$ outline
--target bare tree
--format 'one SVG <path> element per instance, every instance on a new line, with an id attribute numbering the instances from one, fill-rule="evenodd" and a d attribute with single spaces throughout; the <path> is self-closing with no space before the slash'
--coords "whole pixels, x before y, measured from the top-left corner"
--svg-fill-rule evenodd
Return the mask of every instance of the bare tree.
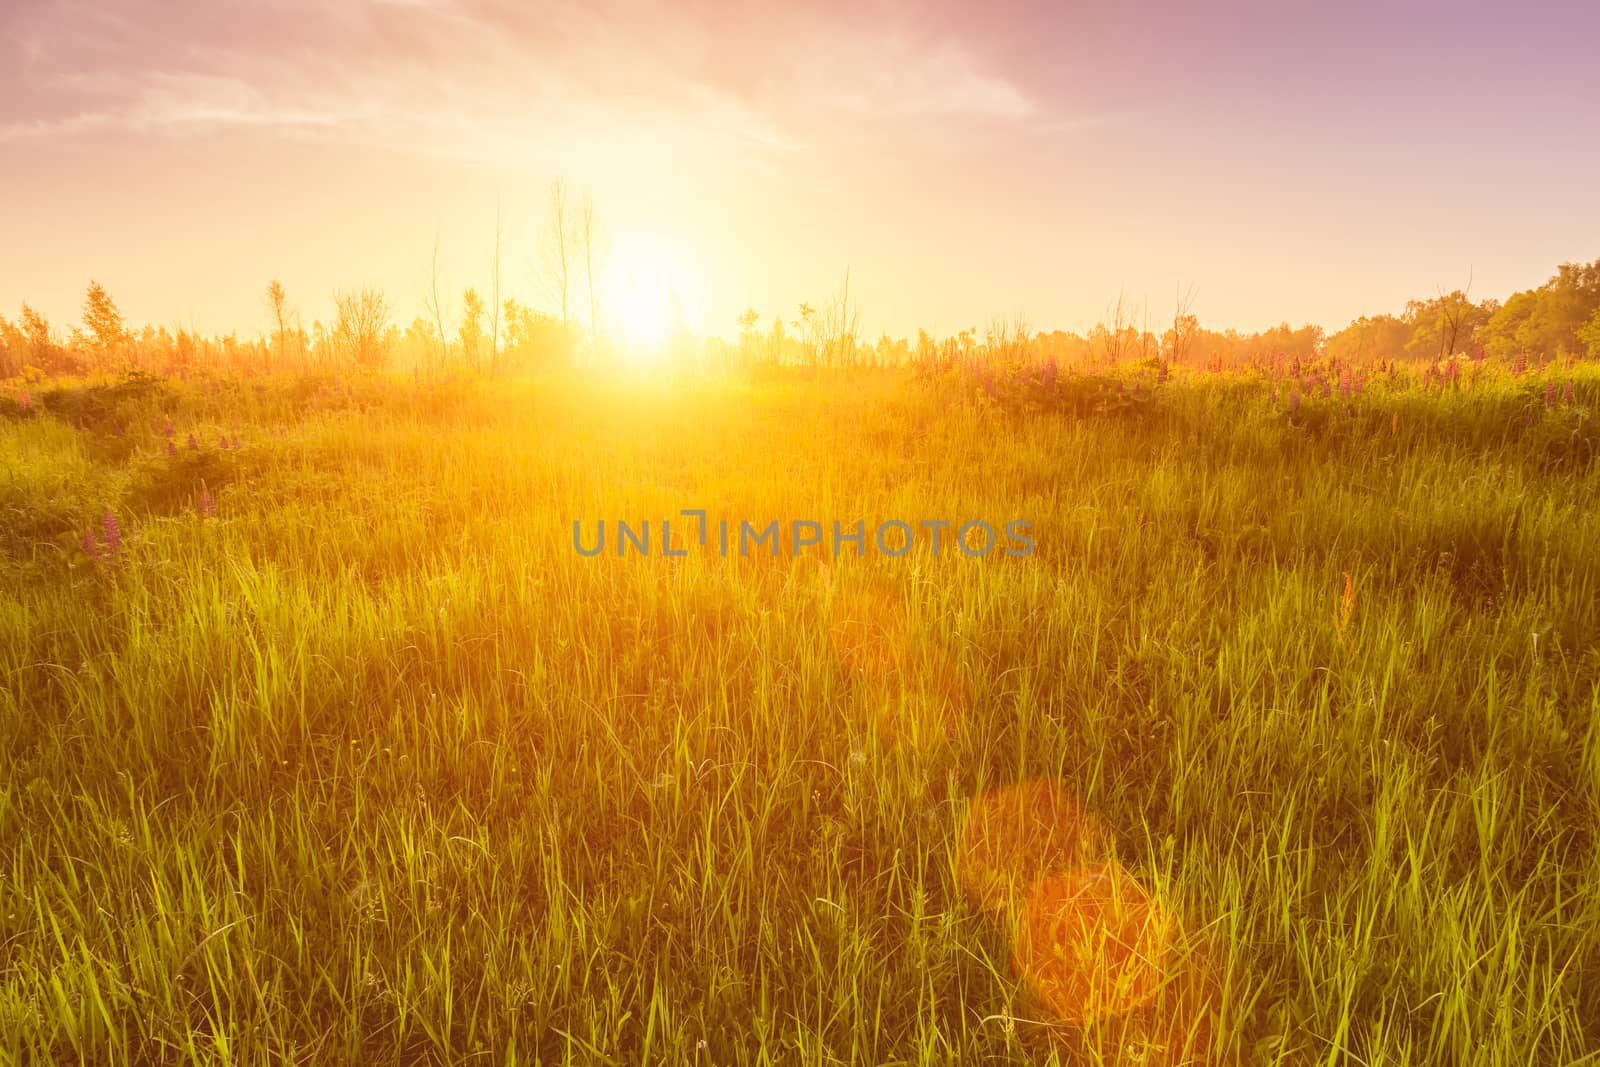
<path id="1" fill-rule="evenodd" d="M 1168 364 L 1182 364 L 1187 357 L 1195 342 L 1199 329 L 1198 320 L 1191 312 L 1194 300 L 1194 286 L 1190 286 L 1176 295 L 1173 322 L 1168 341 Z"/>
<path id="2" fill-rule="evenodd" d="M 1019 313 L 1009 317 L 997 315 L 991 319 L 985 330 L 984 348 L 987 356 L 993 361 L 1011 363 L 1021 362 L 1026 355 L 1032 334 L 1031 328 L 1024 316 Z"/>
<path id="3" fill-rule="evenodd" d="M 379 369 L 385 361 L 390 308 L 381 290 L 369 288 L 334 293 L 336 317 L 331 339 L 337 350 L 354 364 L 369 369 Z"/>
<path id="4" fill-rule="evenodd" d="M 501 310 L 501 241 L 502 237 L 500 205 L 497 198 L 495 236 L 491 272 L 491 295 L 490 306 L 488 310 L 490 339 L 490 364 L 489 371 L 491 378 L 497 373 Z"/>
<path id="5" fill-rule="evenodd" d="M 585 191 L 578 213 L 578 234 L 586 279 L 588 294 L 591 352 L 598 355 L 600 314 L 595 287 L 595 274 L 598 237 L 594 214 L 592 197 Z"/>
<path id="6" fill-rule="evenodd" d="M 571 201 L 565 180 L 557 178 L 550 186 L 546 227 L 544 238 L 544 276 L 560 306 L 561 322 L 564 329 L 570 325 L 570 298 L 573 266 L 575 258 L 575 226 Z"/>
<path id="7" fill-rule="evenodd" d="M 284 362 L 287 331 L 288 306 L 285 289 L 279 280 L 273 279 L 267 288 L 266 295 L 269 309 L 273 316 L 280 369 Z"/>
<path id="8" fill-rule="evenodd" d="M 802 350 L 808 365 L 817 363 L 820 350 L 820 320 L 814 307 L 806 302 L 801 302 L 797 308 L 798 318 L 791 321 L 791 326 L 798 331 Z"/>
<path id="9" fill-rule="evenodd" d="M 1105 335 L 1103 341 L 1104 353 L 1108 365 L 1115 367 L 1126 356 L 1127 340 L 1126 333 L 1131 327 L 1132 315 L 1123 290 L 1119 290 L 1119 294 L 1114 304 L 1108 306 L 1106 316 L 1107 320 L 1104 325 Z"/>
<path id="10" fill-rule="evenodd" d="M 439 347 L 437 366 L 441 371 L 445 363 L 448 352 L 448 337 L 444 321 L 443 307 L 439 294 L 439 234 L 437 229 L 431 260 L 429 296 L 425 299 L 425 309 L 433 320 Z"/>
<path id="11" fill-rule="evenodd" d="M 824 365 L 831 367 L 853 361 L 857 350 L 859 334 L 860 308 L 850 301 L 850 272 L 847 268 L 840 290 L 825 308 L 818 322 L 817 346 Z"/>

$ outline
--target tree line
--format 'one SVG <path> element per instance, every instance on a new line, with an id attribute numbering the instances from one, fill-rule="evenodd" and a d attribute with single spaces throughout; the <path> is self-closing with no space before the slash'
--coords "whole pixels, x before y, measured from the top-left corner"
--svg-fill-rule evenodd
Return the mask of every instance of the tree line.
<path id="1" fill-rule="evenodd" d="M 1408 362 L 1434 364 L 1465 357 L 1520 363 L 1600 357 L 1600 260 L 1586 264 L 1563 264 L 1545 284 L 1505 299 L 1474 302 L 1463 288 L 1408 302 L 1400 313 L 1363 316 L 1330 336 L 1315 324 L 1247 332 L 1204 328 L 1193 311 L 1193 292 L 1181 293 L 1159 322 L 1121 296 L 1088 333 L 1034 331 L 1023 318 L 1002 318 L 943 337 L 919 331 L 916 338 L 864 337 L 848 272 L 836 294 L 819 307 L 805 302 L 769 321 L 752 307 L 738 316 L 735 340 L 690 338 L 681 325 L 670 342 L 676 362 L 711 370 L 917 364 L 978 359 L 1106 366 L 1143 362 L 1221 370 L 1279 360 L 1335 359 L 1346 365 Z M 439 293 L 437 244 L 424 313 L 401 329 L 386 294 L 373 287 L 336 291 L 332 319 L 305 327 L 286 287 L 275 279 L 265 288 L 266 330 L 252 340 L 155 325 L 131 329 L 103 285 L 89 282 L 80 319 L 63 334 L 25 302 L 16 321 L 0 314 L 0 378 L 142 370 L 179 376 L 219 370 L 246 373 L 344 368 L 442 373 L 519 374 L 583 363 L 606 366 L 616 357 L 596 284 L 604 247 L 591 200 L 554 183 L 537 275 L 545 282 L 548 311 L 502 294 L 499 225 L 485 292 L 469 286 L 455 306 Z"/>

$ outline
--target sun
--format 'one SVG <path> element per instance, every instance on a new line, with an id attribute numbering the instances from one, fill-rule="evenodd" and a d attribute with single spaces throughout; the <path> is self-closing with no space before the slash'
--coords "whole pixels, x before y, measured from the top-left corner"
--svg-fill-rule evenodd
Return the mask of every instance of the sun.
<path id="1" fill-rule="evenodd" d="M 609 266 L 607 287 L 610 318 L 630 360 L 649 362 L 659 357 L 683 315 L 682 305 L 683 293 L 689 279 L 678 257 L 663 245 L 643 240 L 618 248 Z"/>

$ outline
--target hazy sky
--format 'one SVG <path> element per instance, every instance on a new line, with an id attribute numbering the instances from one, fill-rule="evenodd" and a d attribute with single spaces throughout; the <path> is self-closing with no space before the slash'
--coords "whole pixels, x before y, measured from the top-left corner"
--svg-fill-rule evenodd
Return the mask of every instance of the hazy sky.
<path id="1" fill-rule="evenodd" d="M 485 286 L 498 201 L 506 229 L 505 291 L 548 304 L 534 273 L 546 188 L 555 174 L 590 190 L 611 247 L 612 276 L 677 290 L 693 325 L 730 335 L 744 306 L 791 317 L 798 301 L 823 302 L 849 267 L 868 333 L 946 332 L 1020 312 L 1036 327 L 1084 329 L 1122 289 L 1167 316 L 1177 287 L 1193 284 L 1202 323 L 1257 328 L 1285 320 L 1332 326 L 1473 280 L 1475 297 L 1539 285 L 1561 261 L 1600 258 L 1600 3 L 1291 4 L 862 2 L 800 5 L 449 0 L 4 1 L 0 16 L 0 312 L 12 316 L 25 299 L 63 325 L 76 321 L 89 277 L 104 282 L 130 319 L 256 333 L 266 329 L 265 283 L 280 276 L 307 322 L 327 314 L 335 286 L 382 285 L 405 323 L 420 311 L 436 232 L 446 287 Z"/>

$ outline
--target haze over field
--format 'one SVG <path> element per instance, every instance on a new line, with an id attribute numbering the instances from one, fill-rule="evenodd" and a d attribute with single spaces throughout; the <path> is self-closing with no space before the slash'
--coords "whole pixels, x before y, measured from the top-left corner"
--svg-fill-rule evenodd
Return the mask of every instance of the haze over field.
<path id="1" fill-rule="evenodd" d="M 1299 1067 L 1568 1067 L 1600 1061 L 1600 274 L 1599 7 L 1454 4 L 731 4 L 480 0 L 231 3 L 19 0 L 0 13 L 0 1062 L 247 1067 L 450 1064 L 690 1067 Z"/>
<path id="2" fill-rule="evenodd" d="M 1336 330 L 1360 314 L 1399 312 L 1406 299 L 1474 281 L 1474 296 L 1500 298 L 1541 283 L 1556 263 L 1592 259 L 1600 205 L 1589 189 L 1600 166 L 1600 82 L 1592 58 L 1600 11 L 1587 3 L 1306 5 L 837 3 L 766 9 L 731 4 L 414 2 L 232 4 L 21 1 L 0 10 L 0 148 L 6 159 L 0 230 L 9 253 L 0 259 L 0 308 L 27 299 L 54 321 L 75 315 L 88 275 L 108 286 L 130 320 L 251 336 L 267 328 L 258 291 L 273 276 L 301 295 L 306 320 L 330 318 L 334 288 L 371 284 L 387 291 L 405 322 L 422 302 L 437 234 L 446 291 L 482 285 L 499 203 L 505 224 L 508 286 L 529 297 L 546 186 L 557 175 L 594 192 L 619 261 L 650 290 L 676 292 L 691 329 L 731 337 L 738 312 L 820 301 L 851 268 L 871 334 L 949 333 L 1017 312 L 1038 328 L 1086 331 L 1120 290 L 1159 307 L 1192 284 L 1205 322 L 1252 331 L 1285 321 Z"/>

